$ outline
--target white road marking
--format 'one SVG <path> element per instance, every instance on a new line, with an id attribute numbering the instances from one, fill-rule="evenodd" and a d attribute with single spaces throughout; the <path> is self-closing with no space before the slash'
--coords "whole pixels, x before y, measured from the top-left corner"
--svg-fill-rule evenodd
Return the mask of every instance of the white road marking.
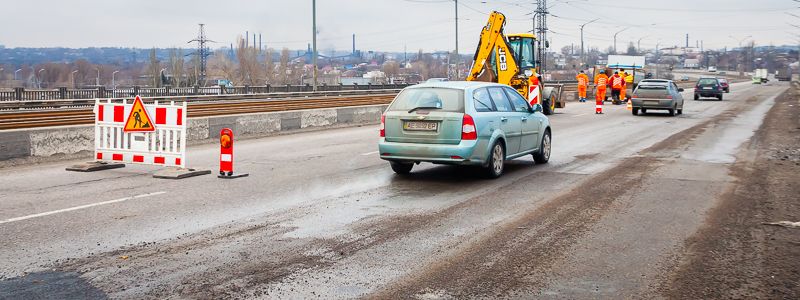
<path id="1" fill-rule="evenodd" d="M 374 152 L 370 152 L 361 154 L 363 156 L 367 156 L 375 154 L 376 154 L 380 151 L 372 151 Z"/>
<path id="2" fill-rule="evenodd" d="M 98 206 L 103 205 L 110 204 L 141 198 L 159 195 L 167 193 L 164 190 L 159 192 L 155 192 L 128 197 L 118 199 L 95 203 L 84 205 L 68 208 L 25 216 L 13 218 L 1 221 L 0 220 L 0 224 L 8 223 L 25 220 L 33 218 L 41 217 L 55 214 L 77 210 Z"/>
<path id="3" fill-rule="evenodd" d="M 577 117 L 585 115 L 588 115 L 588 113 L 585 113 L 581 114 L 574 115 L 571 117 Z"/>

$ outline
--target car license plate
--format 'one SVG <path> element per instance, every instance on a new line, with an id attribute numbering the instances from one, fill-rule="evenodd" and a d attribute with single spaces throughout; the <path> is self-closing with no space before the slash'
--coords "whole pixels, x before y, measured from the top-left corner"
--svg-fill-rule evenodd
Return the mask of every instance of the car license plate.
<path id="1" fill-rule="evenodd" d="M 405 130 L 416 131 L 436 131 L 438 128 L 438 123 L 436 122 L 423 122 L 413 121 L 409 121 L 404 123 L 404 128 Z"/>
<path id="2" fill-rule="evenodd" d="M 649 100 L 644 102 L 646 103 L 644 104 L 651 105 L 657 105 L 661 102 L 657 100 Z"/>
<path id="3" fill-rule="evenodd" d="M 713 88 L 711 87 L 703 87 L 704 90 L 710 90 Z"/>

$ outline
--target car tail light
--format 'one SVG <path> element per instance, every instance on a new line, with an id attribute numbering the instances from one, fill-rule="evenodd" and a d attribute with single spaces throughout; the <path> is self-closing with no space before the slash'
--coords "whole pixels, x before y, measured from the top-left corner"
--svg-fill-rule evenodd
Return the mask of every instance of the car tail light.
<path id="1" fill-rule="evenodd" d="M 380 137 L 385 137 L 385 114 L 381 116 L 381 121 L 380 128 L 379 133 L 380 131 Z"/>
<path id="2" fill-rule="evenodd" d="M 469 114 L 464 114 L 462 122 L 462 133 L 461 140 L 477 140 L 477 133 L 475 123 L 473 118 Z"/>
<path id="3" fill-rule="evenodd" d="M 673 98 L 672 95 L 668 95 L 664 97 L 667 99 L 672 99 Z"/>

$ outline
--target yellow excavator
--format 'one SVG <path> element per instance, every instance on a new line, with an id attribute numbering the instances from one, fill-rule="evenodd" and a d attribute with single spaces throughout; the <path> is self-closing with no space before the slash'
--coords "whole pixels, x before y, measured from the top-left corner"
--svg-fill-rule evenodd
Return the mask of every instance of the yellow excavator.
<path id="1" fill-rule="evenodd" d="M 562 85 L 545 87 L 535 57 L 536 35 L 526 33 L 505 35 L 503 31 L 506 19 L 502 13 L 493 10 L 487 23 L 481 32 L 480 40 L 466 81 L 472 81 L 493 82 L 512 86 L 533 105 L 537 103 L 541 104 L 546 115 L 552 114 L 556 107 L 563 108 L 565 103 L 559 98 Z"/>

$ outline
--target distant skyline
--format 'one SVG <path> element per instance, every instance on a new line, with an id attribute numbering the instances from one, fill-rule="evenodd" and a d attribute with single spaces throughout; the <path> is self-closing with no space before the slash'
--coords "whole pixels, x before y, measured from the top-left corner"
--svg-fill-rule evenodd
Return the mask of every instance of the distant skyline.
<path id="1" fill-rule="evenodd" d="M 250 2 L 240 0 L 218 1 L 199 0 L 189 1 L 166 1 L 144 0 L 135 1 L 93 0 L 79 1 L 31 0 L 24 1 L 12 0 L 4 4 L 4 15 L 0 20 L 0 44 L 9 47 L 110 47 L 165 48 L 172 47 L 193 48 L 187 42 L 197 35 L 197 23 L 207 23 L 207 37 L 218 42 L 212 48 L 226 47 L 246 31 L 262 35 L 264 46 L 272 48 L 304 49 L 311 40 L 311 0 Z M 702 1 L 674 0 L 669 2 L 622 0 L 612 2 L 595 0 L 549 0 L 550 12 L 548 19 L 552 51 L 559 51 L 561 47 L 573 45 L 580 50 L 580 24 L 596 18 L 601 19 L 586 26 L 584 33 L 587 47 L 597 47 L 603 50 L 613 45 L 613 34 L 618 31 L 617 46 L 622 52 L 632 41 L 635 45 L 640 38 L 642 48 L 653 48 L 660 41 L 660 47 L 683 46 L 688 32 L 690 47 L 702 39 L 704 48 L 714 49 L 736 47 L 742 42 L 755 41 L 757 45 L 797 45 L 799 29 L 789 24 L 800 25 L 800 9 L 800 2 L 792 0 L 737 1 L 711 0 Z M 317 0 L 318 43 L 320 51 L 350 50 L 352 34 L 356 34 L 356 49 L 401 52 L 406 48 L 409 52 L 447 51 L 454 49 L 454 2 L 450 0 Z M 488 12 L 498 10 L 507 15 L 506 33 L 530 31 L 533 22 L 528 15 L 535 7 L 532 0 L 525 1 L 459 0 L 459 52 L 466 55 L 473 52 Z"/>

